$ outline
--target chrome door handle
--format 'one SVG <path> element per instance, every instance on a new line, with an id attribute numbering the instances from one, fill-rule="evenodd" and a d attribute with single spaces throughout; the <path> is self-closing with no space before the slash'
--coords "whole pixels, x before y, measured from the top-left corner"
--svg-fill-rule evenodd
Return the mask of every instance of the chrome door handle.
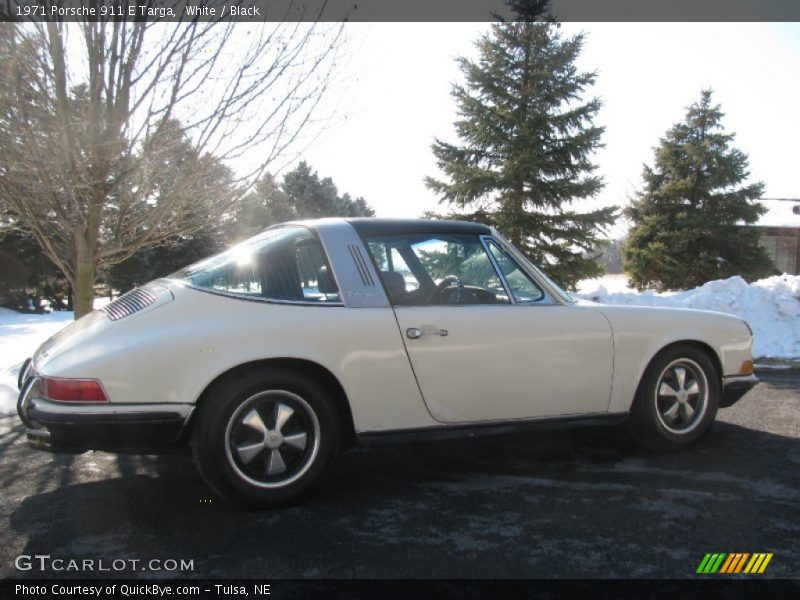
<path id="1" fill-rule="evenodd" d="M 417 328 L 412 327 L 407 329 L 406 334 L 409 339 L 418 339 L 426 335 L 437 335 L 443 337 L 447 336 L 449 332 L 445 329 L 431 330 L 424 330 Z"/>

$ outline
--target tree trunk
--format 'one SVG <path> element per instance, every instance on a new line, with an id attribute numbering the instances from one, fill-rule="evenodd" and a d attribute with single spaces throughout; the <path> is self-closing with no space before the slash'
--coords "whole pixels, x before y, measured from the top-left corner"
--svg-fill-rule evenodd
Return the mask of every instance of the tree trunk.
<path id="1" fill-rule="evenodd" d="M 74 312 L 77 319 L 91 312 L 93 308 L 95 270 L 92 261 L 83 256 L 76 266 L 74 283 L 72 287 Z"/>

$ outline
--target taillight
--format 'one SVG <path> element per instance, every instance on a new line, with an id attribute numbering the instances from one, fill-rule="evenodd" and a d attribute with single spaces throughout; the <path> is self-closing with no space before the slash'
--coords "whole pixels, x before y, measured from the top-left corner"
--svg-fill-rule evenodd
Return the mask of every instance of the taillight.
<path id="1" fill-rule="evenodd" d="M 100 381 L 93 379 L 68 379 L 48 377 L 41 377 L 41 383 L 43 396 L 49 400 L 71 402 L 108 402 L 108 399 Z"/>

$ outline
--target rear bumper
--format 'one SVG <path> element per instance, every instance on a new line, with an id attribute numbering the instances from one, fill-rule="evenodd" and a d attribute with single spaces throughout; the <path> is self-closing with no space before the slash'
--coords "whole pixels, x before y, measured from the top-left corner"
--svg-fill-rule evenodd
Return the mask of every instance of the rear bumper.
<path id="1" fill-rule="evenodd" d="M 180 443 L 194 406 L 187 404 L 155 404 L 151 403 L 131 404 L 54 402 L 37 396 L 36 377 L 30 377 L 22 386 L 17 405 L 19 415 L 25 426 L 29 445 L 35 448 L 49 451 L 78 453 L 90 450 L 101 450 L 130 453 L 159 453 L 169 451 Z"/>
<path id="2" fill-rule="evenodd" d="M 733 405 L 739 400 L 751 389 L 758 384 L 759 380 L 756 376 L 752 375 L 740 375 L 727 377 L 723 378 L 723 390 L 720 403 L 720 407 L 728 407 Z"/>

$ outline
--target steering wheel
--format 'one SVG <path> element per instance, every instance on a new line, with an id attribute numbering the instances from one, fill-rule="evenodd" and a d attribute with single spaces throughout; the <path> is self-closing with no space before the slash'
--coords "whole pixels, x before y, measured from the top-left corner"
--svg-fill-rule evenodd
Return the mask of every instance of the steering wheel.
<path id="1" fill-rule="evenodd" d="M 440 304 L 445 291 L 450 288 L 455 287 L 459 290 L 456 299 L 456 303 L 461 303 L 464 285 L 458 276 L 451 274 L 443 278 L 431 293 L 428 299 L 428 302 L 434 304 Z"/>

